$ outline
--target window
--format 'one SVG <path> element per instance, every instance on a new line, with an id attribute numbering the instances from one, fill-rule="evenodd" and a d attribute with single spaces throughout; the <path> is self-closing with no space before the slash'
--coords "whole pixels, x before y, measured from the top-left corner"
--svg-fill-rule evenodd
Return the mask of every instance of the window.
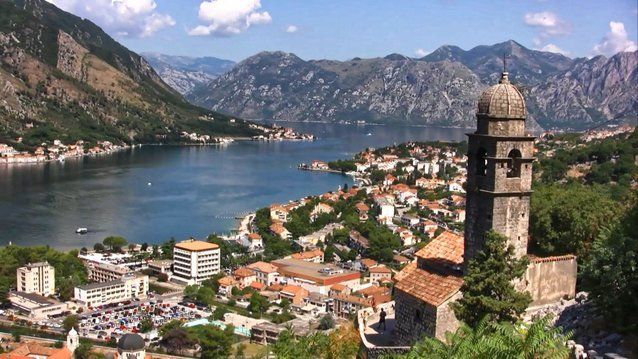
<path id="1" fill-rule="evenodd" d="M 476 155 L 476 174 L 479 175 L 484 176 L 486 175 L 487 165 L 487 151 L 483 148 L 479 148 Z"/>
<path id="2" fill-rule="evenodd" d="M 419 322 L 421 319 L 421 313 L 420 309 L 418 309 L 415 311 L 414 318 L 415 322 Z"/>
<path id="3" fill-rule="evenodd" d="M 521 157 L 522 157 L 521 153 L 518 149 L 514 149 L 509 152 L 508 156 L 508 160 L 507 177 L 510 178 L 515 178 L 520 177 L 521 173 Z"/>

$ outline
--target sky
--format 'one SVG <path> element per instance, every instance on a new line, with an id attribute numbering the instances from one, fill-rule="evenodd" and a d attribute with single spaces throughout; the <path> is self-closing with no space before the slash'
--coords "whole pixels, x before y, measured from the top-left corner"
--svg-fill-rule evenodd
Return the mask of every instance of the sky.
<path id="1" fill-rule="evenodd" d="M 635 51 L 637 47 L 638 0 L 413 0 L 139 0 L 46 0 L 65 10 L 95 22 L 108 33 L 133 51 L 200 57 L 211 56 L 238 61 L 262 51 L 278 51 L 292 52 L 304 59 L 329 59 L 344 60 L 356 57 L 368 58 L 397 53 L 412 57 L 421 57 L 443 45 L 456 45 L 466 50 L 479 45 L 490 45 L 512 39 L 529 48 L 560 53 L 570 57 L 589 57 L 602 54 L 609 56 L 621 51 Z"/>

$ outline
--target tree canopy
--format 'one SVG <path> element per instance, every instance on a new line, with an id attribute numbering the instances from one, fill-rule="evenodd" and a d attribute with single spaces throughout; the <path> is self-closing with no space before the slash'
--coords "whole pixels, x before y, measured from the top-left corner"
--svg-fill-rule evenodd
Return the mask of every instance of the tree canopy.
<path id="1" fill-rule="evenodd" d="M 485 242 L 483 248 L 479 250 L 475 258 L 469 261 L 467 273 L 464 277 L 464 282 L 461 288 L 463 296 L 460 300 L 452 305 L 458 319 L 473 327 L 477 325 L 484 318 L 492 322 L 499 322 L 504 321 L 515 323 L 531 301 L 530 293 L 518 291 L 514 286 L 513 281 L 523 276 L 527 267 L 528 262 L 525 258 L 521 259 L 515 259 L 513 246 L 507 246 L 507 238 L 493 231 L 488 231 L 485 236 Z"/>

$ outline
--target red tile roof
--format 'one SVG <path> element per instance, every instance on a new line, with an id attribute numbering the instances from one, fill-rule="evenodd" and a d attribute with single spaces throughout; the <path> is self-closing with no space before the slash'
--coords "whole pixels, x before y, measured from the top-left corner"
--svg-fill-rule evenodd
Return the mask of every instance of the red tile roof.
<path id="1" fill-rule="evenodd" d="M 464 238 L 460 235 L 446 230 L 438 236 L 416 253 L 416 256 L 425 260 L 429 264 L 441 264 L 446 266 L 455 265 L 459 266 L 463 264 L 464 244 Z"/>
<path id="2" fill-rule="evenodd" d="M 567 254 L 569 255 L 552 256 L 548 257 L 540 257 L 530 256 L 530 261 L 533 263 L 554 262 L 557 261 L 564 261 L 569 260 L 576 259 L 576 256 L 571 254 Z"/>
<path id="3" fill-rule="evenodd" d="M 463 279 L 459 276 L 451 275 L 442 275 L 415 267 L 407 271 L 407 275 L 396 284 L 395 288 L 415 298 L 423 301 L 433 306 L 439 306 L 459 291 L 463 283 Z"/>
<path id="4" fill-rule="evenodd" d="M 382 266 L 378 266 L 370 268 L 369 271 L 371 273 L 387 273 L 391 274 L 392 272 L 393 271 L 389 268 L 381 265 Z"/>

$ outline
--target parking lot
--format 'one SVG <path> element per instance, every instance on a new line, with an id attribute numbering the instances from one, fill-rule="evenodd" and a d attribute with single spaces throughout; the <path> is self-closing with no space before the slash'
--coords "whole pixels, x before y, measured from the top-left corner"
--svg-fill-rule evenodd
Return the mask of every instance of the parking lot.
<path id="1" fill-rule="evenodd" d="M 174 297 L 170 298 L 156 297 L 145 301 L 133 302 L 125 302 L 78 315 L 79 323 L 79 334 L 83 337 L 107 341 L 112 338 L 117 339 L 122 335 L 128 333 L 140 333 L 140 327 L 143 320 L 147 318 L 151 320 L 155 329 L 147 333 L 142 334 L 148 342 L 158 339 L 157 329 L 171 320 L 182 320 L 186 321 L 208 317 L 212 313 L 207 309 L 178 301 L 182 298 Z"/>

